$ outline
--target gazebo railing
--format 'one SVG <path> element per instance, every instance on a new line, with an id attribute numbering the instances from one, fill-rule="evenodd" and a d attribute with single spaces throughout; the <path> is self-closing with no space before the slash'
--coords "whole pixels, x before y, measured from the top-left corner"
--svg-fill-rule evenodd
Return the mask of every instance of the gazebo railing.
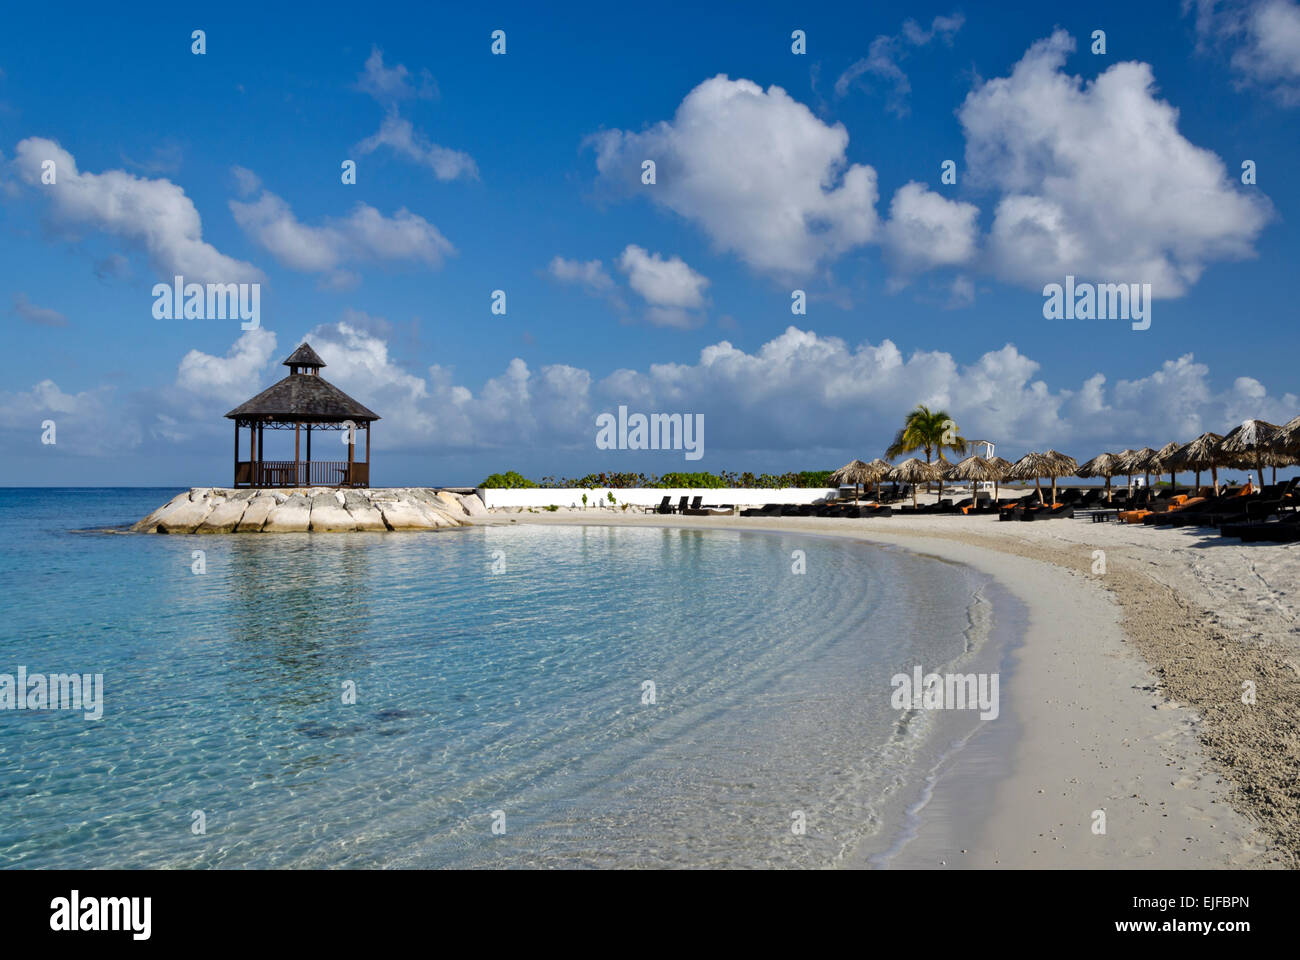
<path id="1" fill-rule="evenodd" d="M 246 485 L 257 487 L 344 486 L 369 487 L 369 464 L 364 462 L 330 461 L 265 461 L 255 462 L 241 461 L 236 465 L 236 483 L 241 486 Z"/>

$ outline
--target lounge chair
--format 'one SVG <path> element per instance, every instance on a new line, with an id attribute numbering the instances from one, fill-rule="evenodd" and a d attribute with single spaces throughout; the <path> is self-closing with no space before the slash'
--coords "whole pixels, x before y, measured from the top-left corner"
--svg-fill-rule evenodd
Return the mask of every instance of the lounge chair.
<path id="1" fill-rule="evenodd" d="M 667 514 L 672 513 L 671 500 L 671 496 L 664 496 L 657 507 L 650 506 L 644 508 L 644 513 Z"/>

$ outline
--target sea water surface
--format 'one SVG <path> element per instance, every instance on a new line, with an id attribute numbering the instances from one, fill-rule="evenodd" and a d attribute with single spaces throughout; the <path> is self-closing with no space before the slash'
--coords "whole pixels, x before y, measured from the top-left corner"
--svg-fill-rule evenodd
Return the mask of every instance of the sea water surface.
<path id="1" fill-rule="evenodd" d="M 101 673 L 105 689 L 102 720 L 71 712 L 0 710 L 0 867 L 826 867 L 870 840 L 885 849 L 940 759 L 979 722 L 974 712 L 899 712 L 890 705 L 892 675 L 994 662 L 989 579 L 967 568 L 897 549 L 826 537 L 727 530 L 509 525 L 412 534 L 156 536 L 102 533 L 142 517 L 176 490 L 0 490 L 0 577 L 6 596 L 0 626 L 0 673 Z"/>

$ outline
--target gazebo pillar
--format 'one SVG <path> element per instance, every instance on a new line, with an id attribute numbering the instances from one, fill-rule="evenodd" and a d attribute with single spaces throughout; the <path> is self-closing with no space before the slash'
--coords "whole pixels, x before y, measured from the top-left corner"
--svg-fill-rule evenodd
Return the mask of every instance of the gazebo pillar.
<path id="1" fill-rule="evenodd" d="M 348 456 L 347 481 L 349 486 L 353 486 L 353 475 L 355 452 L 355 427 L 348 430 Z"/>
<path id="2" fill-rule="evenodd" d="M 300 424 L 295 421 L 295 461 L 294 482 L 297 487 L 302 485 L 300 466 Z"/>

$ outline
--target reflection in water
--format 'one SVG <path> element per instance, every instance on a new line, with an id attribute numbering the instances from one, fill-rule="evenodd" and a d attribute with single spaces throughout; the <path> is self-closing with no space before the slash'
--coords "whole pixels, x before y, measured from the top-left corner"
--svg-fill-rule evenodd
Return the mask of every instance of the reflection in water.
<path id="1" fill-rule="evenodd" d="M 367 663 L 363 643 L 371 628 L 370 598 L 372 546 L 364 535 L 330 534 L 328 544 L 321 544 L 322 536 L 304 535 L 229 537 L 228 575 L 224 580 L 233 654 L 240 669 L 241 685 L 252 682 L 256 696 L 288 706 L 319 702 L 328 685 L 337 690 L 341 678 L 350 676 Z"/>

